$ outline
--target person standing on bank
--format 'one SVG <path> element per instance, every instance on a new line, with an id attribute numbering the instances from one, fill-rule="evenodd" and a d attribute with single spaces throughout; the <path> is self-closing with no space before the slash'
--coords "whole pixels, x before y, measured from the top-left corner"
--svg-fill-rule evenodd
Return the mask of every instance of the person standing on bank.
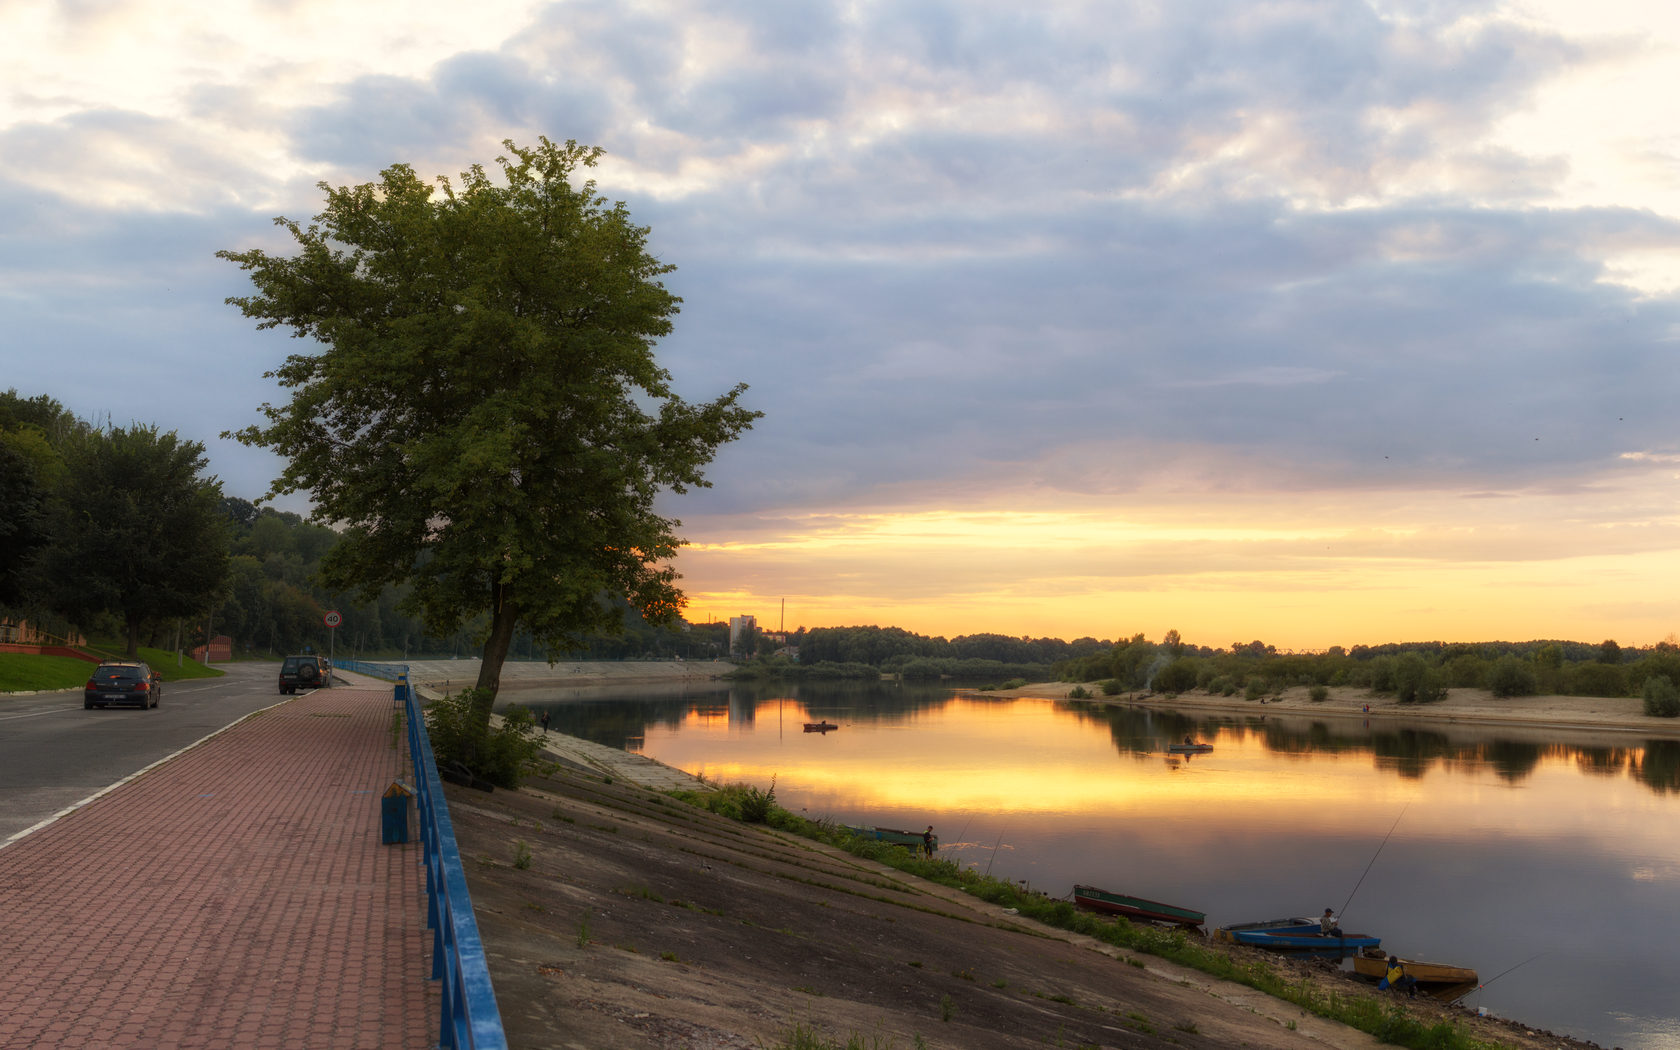
<path id="1" fill-rule="evenodd" d="M 541 727 L 544 735 L 547 736 L 550 720 L 550 714 L 546 709 L 541 713 L 540 720 Z"/>
<path id="2" fill-rule="evenodd" d="M 929 825 L 926 831 L 922 834 L 924 854 L 927 859 L 931 859 L 935 850 L 933 830 L 933 826 Z"/>

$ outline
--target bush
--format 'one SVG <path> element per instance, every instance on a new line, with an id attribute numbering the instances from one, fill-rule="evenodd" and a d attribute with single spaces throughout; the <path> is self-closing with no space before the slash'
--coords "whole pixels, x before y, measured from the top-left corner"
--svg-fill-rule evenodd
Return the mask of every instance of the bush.
<path id="1" fill-rule="evenodd" d="M 517 788 L 525 775 L 542 769 L 542 745 L 534 736 L 537 726 L 529 711 L 521 706 L 510 706 L 503 714 L 501 725 L 493 731 L 483 722 L 478 707 L 485 696 L 484 691 L 473 689 L 443 698 L 425 706 L 426 729 L 439 770 L 463 772 L 501 788 Z"/>
<path id="2" fill-rule="evenodd" d="M 1162 692 L 1174 694 L 1186 692 L 1195 686 L 1197 679 L 1197 662 L 1188 658 L 1180 658 L 1171 662 L 1157 673 L 1153 682 L 1154 688 Z"/>
<path id="3" fill-rule="evenodd" d="M 1076 686 L 1067 693 L 1067 698 L 1072 699 L 1088 699 L 1092 697 L 1092 694 L 1082 686 Z"/>
<path id="4" fill-rule="evenodd" d="M 1487 674 L 1488 689 L 1497 697 L 1533 696 L 1538 690 L 1538 679 L 1532 666 L 1516 656 L 1508 653 L 1497 660 Z"/>
<path id="5" fill-rule="evenodd" d="M 1099 689 L 1104 696 L 1113 696 L 1125 691 L 1123 683 L 1118 678 L 1110 678 L 1099 683 Z"/>
<path id="6" fill-rule="evenodd" d="M 905 680 L 937 680 L 941 678 L 943 673 L 940 664 L 930 659 L 913 659 L 903 665 L 899 671 L 900 676 Z"/>
<path id="7" fill-rule="evenodd" d="M 1680 716 L 1680 691 L 1668 677 L 1659 675 L 1646 679 L 1642 693 L 1644 713 L 1649 716 L 1670 718 Z"/>
<path id="8" fill-rule="evenodd" d="M 1312 702 L 1322 702 L 1328 699 L 1329 694 L 1329 690 L 1327 686 L 1320 684 L 1314 684 L 1309 689 L 1309 697 Z"/>
<path id="9" fill-rule="evenodd" d="M 1605 697 L 1620 697 L 1628 695 L 1626 675 L 1622 667 L 1598 662 L 1574 664 L 1567 668 L 1564 675 L 1564 688 L 1568 694 L 1578 696 Z"/>
<path id="10" fill-rule="evenodd" d="M 1407 653 L 1398 658 L 1394 666 L 1394 692 L 1400 703 L 1431 703 L 1443 699 L 1446 694 L 1444 678 L 1439 669 L 1433 667 L 1421 656 L 1415 653 Z"/>
<path id="11" fill-rule="evenodd" d="M 767 823 L 771 812 L 775 804 L 775 777 L 773 775 L 771 785 L 767 791 L 762 792 L 754 786 L 749 786 L 740 803 L 741 819 L 747 823 Z"/>
<path id="12" fill-rule="evenodd" d="M 1247 682 L 1245 689 L 1245 698 L 1252 701 L 1265 696 L 1269 691 L 1268 683 L 1264 679 L 1257 677 L 1250 677 Z"/>

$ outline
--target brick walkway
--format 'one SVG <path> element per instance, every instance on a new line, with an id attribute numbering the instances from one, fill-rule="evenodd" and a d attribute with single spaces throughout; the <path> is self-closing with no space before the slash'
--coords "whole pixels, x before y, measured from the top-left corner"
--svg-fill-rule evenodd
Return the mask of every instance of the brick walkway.
<path id="1" fill-rule="evenodd" d="M 253 717 L 0 851 L 0 1048 L 128 1048 L 424 1050 L 436 1044 L 438 986 L 430 977 L 420 846 L 381 844 L 380 797 L 392 780 L 406 777 L 406 746 L 392 731 L 390 689 L 336 688 L 304 696 Z"/>

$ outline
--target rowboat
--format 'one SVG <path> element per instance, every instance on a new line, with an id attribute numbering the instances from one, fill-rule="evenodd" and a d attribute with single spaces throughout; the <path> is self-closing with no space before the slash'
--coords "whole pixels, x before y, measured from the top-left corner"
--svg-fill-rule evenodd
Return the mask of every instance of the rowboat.
<path id="1" fill-rule="evenodd" d="M 1300 918 L 1291 918 L 1217 927 L 1213 935 L 1216 940 L 1298 955 L 1338 958 L 1358 954 L 1362 949 L 1379 947 L 1381 938 L 1352 933 L 1336 936 L 1323 934 L 1317 921 Z"/>
<path id="2" fill-rule="evenodd" d="M 815 723 L 804 723 L 803 728 L 805 732 L 818 732 L 823 733 L 840 728 L 837 724 L 824 721 Z"/>
<path id="3" fill-rule="evenodd" d="M 1472 991 L 1479 985 L 1478 972 L 1471 968 L 1406 959 L 1401 959 L 1405 972 L 1417 981 L 1417 991 L 1446 1002 L 1455 1001 Z M 1363 954 L 1353 957 L 1353 969 L 1357 975 L 1378 982 L 1385 977 L 1387 967 L 1386 958 L 1380 953 L 1368 956 Z"/>
<path id="4" fill-rule="evenodd" d="M 1195 744 L 1172 744 L 1168 746 L 1168 751 L 1172 753 L 1187 754 L 1205 753 L 1213 751 L 1213 745 L 1204 743 Z"/>
<path id="5" fill-rule="evenodd" d="M 870 826 L 859 826 L 841 825 L 842 829 L 862 838 L 882 841 L 920 851 L 924 846 L 924 834 L 902 830 Z M 936 834 L 933 838 L 934 850 L 938 849 L 939 838 Z"/>
<path id="6" fill-rule="evenodd" d="M 1121 915 L 1131 919 L 1193 927 L 1202 925 L 1205 921 L 1205 913 L 1128 895 L 1113 893 L 1092 886 L 1075 885 L 1073 889 L 1074 901 L 1077 906 L 1091 911 Z"/>

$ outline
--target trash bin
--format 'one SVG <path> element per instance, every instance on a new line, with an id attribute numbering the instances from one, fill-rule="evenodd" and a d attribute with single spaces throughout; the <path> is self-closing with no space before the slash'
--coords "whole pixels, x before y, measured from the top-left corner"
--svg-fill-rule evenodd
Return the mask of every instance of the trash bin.
<path id="1" fill-rule="evenodd" d="M 402 782 L 392 782 L 383 794 L 381 801 L 382 821 L 382 844 L 405 843 L 409 842 L 410 804 L 414 791 Z"/>

